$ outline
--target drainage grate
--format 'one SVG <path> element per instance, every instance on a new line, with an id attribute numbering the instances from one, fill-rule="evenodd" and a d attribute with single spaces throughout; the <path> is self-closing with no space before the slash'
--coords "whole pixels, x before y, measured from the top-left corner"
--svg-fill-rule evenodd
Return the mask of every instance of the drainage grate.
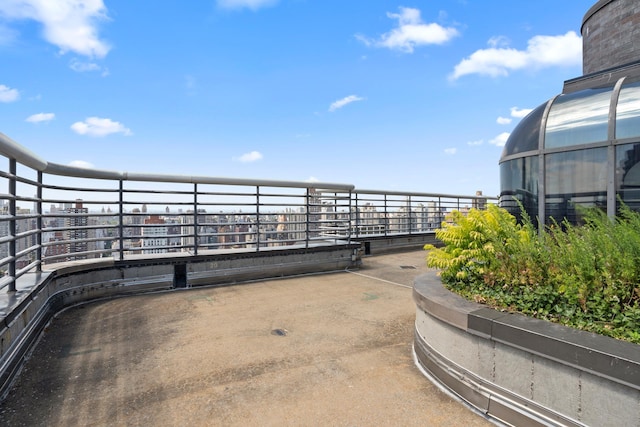
<path id="1" fill-rule="evenodd" d="M 286 336 L 288 332 L 286 329 L 275 329 L 271 331 L 272 336 L 273 335 L 280 336 Z"/>
<path id="2" fill-rule="evenodd" d="M 416 269 L 416 267 L 414 266 L 413 266 L 404 265 L 399 267 L 402 269 Z"/>

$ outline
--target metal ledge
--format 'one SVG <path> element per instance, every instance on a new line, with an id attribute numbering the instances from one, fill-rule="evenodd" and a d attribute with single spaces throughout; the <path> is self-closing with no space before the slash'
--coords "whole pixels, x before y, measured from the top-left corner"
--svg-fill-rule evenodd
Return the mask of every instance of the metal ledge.
<path id="1" fill-rule="evenodd" d="M 502 312 L 471 302 L 444 288 L 438 275 L 434 272 L 419 276 L 415 281 L 414 299 L 418 307 L 430 315 L 471 334 L 545 357 L 588 373 L 640 390 L 640 345 L 635 344 L 545 321 L 524 316 L 519 314 Z"/>

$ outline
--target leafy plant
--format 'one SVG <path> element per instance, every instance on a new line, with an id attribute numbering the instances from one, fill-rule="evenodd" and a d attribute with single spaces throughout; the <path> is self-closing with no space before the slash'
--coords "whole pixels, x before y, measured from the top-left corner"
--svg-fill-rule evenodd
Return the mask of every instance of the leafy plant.
<path id="1" fill-rule="evenodd" d="M 449 214 L 441 229 L 436 231 L 436 236 L 445 244 L 442 248 L 426 245 L 428 266 L 440 269 L 443 282 L 449 288 L 472 300 L 615 337 L 640 343 L 640 215 L 623 205 L 616 219 L 611 219 L 598 209 L 581 210 L 583 225 L 577 226 L 567 222 L 555 223 L 539 232 L 525 214 L 521 224 L 505 210 L 490 204 L 486 210 L 471 209 L 466 215 L 456 210 Z"/>

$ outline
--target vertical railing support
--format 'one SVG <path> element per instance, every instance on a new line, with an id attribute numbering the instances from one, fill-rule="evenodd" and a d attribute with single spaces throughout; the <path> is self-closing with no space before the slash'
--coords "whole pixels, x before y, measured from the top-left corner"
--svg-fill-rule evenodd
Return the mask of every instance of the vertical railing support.
<path id="1" fill-rule="evenodd" d="M 407 205 L 408 225 L 408 234 L 411 235 L 413 230 L 412 225 L 412 199 L 411 195 L 409 195 L 407 201 Z"/>
<path id="2" fill-rule="evenodd" d="M 11 292 L 16 292 L 16 220 L 16 182 L 17 164 L 15 159 L 9 159 L 9 170 L 10 174 L 9 183 L 9 193 L 10 197 L 9 202 L 9 214 L 10 218 L 9 223 L 9 236 L 11 236 L 9 243 L 9 253 L 10 261 L 8 267 L 8 275 L 12 278 L 12 282 L 9 284 L 8 291 Z"/>
<path id="3" fill-rule="evenodd" d="M 387 200 L 387 194 L 384 194 L 384 213 L 385 223 L 384 235 L 387 236 L 389 231 L 390 224 L 390 219 L 388 211 Z"/>
<path id="4" fill-rule="evenodd" d="M 123 180 L 119 180 L 119 222 L 118 226 L 119 234 L 119 260 L 124 260 L 124 189 Z"/>
<path id="5" fill-rule="evenodd" d="M 36 223 L 37 230 L 36 239 L 37 248 L 36 253 L 36 259 L 37 261 L 36 272 L 42 272 L 42 244 L 43 222 L 42 218 L 43 214 L 42 205 L 42 199 L 43 193 L 42 189 L 43 181 L 43 174 L 40 170 L 37 173 L 37 188 L 36 199 L 37 197 L 36 206 L 36 216 L 37 214 Z"/>
<path id="6" fill-rule="evenodd" d="M 305 218 L 306 223 L 305 226 L 305 248 L 309 248 L 310 235 L 311 231 L 311 205 L 310 201 L 311 195 L 311 190 L 308 186 L 306 189 L 306 199 L 305 201 L 306 205 L 305 209 L 306 213 Z"/>
<path id="7" fill-rule="evenodd" d="M 260 186 L 256 186 L 256 252 L 260 252 L 260 246 L 261 242 L 260 237 Z"/>
<path id="8" fill-rule="evenodd" d="M 198 184 L 194 182 L 194 207 L 193 222 L 194 226 L 193 230 L 194 248 L 194 255 L 198 255 L 198 242 L 199 238 L 198 233 Z"/>
<path id="9" fill-rule="evenodd" d="M 359 212 L 359 208 L 358 193 L 355 193 L 355 206 L 353 207 L 351 205 L 353 193 L 350 189 L 349 194 L 349 199 L 350 209 L 353 208 L 352 214 L 350 217 L 350 222 L 351 220 L 349 235 L 350 237 L 353 232 L 351 226 L 355 226 L 355 237 L 358 238 L 359 236 L 359 227 L 361 219 L 360 217 L 361 213 Z M 352 217 L 355 217 L 355 221 L 351 221 Z M 355 224 L 352 223 L 355 222 Z"/>

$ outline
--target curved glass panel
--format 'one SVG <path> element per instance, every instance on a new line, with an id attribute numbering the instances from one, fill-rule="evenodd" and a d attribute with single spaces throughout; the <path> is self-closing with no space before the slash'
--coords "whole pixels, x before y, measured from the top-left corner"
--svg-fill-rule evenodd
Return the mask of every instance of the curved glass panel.
<path id="1" fill-rule="evenodd" d="M 547 218 L 552 217 L 560 223 L 565 217 L 572 223 L 577 223 L 580 219 L 576 209 L 576 205 L 606 207 L 607 179 L 607 147 L 549 154 L 545 156 L 546 167 L 545 186 L 546 190 L 545 209 Z"/>
<path id="2" fill-rule="evenodd" d="M 628 206 L 634 210 L 640 211 L 640 144 L 627 144 L 616 147 L 616 195 Z"/>
<path id="3" fill-rule="evenodd" d="M 609 111 L 612 88 L 591 89 L 560 96 L 555 100 L 550 110 L 546 125 L 545 140 L 545 148 L 565 147 L 607 140 L 608 136 L 607 132 Z"/>
<path id="4" fill-rule="evenodd" d="M 500 206 L 507 210 L 519 220 L 521 219 L 521 205 L 533 222 L 537 225 L 538 203 L 538 178 L 539 172 L 538 163 L 538 156 L 530 156 L 503 162 L 500 166 L 501 192 L 500 197 Z"/>
<path id="5" fill-rule="evenodd" d="M 622 86 L 619 96 L 616 112 L 616 138 L 620 139 L 640 136 L 640 82 L 636 82 L 631 84 Z"/>
<path id="6" fill-rule="evenodd" d="M 510 155 L 538 149 L 539 136 L 542 117 L 546 106 L 546 102 L 535 109 L 520 121 L 520 122 L 514 129 L 508 139 L 503 150 L 502 157 Z"/>

